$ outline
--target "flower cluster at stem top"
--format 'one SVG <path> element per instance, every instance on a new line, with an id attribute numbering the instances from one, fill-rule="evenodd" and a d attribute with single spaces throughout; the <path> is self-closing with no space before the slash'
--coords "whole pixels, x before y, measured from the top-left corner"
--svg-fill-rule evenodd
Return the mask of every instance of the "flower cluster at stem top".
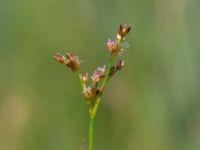
<path id="1" fill-rule="evenodd" d="M 122 55 L 123 51 L 127 48 L 128 48 L 128 43 L 124 42 L 126 38 L 128 33 L 130 32 L 131 28 L 129 25 L 123 24 L 122 26 L 121 24 L 114 40 L 110 39 L 106 42 L 106 49 L 111 53 L 110 58 L 108 64 L 101 67 L 97 67 L 96 69 L 90 77 L 88 73 L 87 73 L 83 75 L 83 74 L 80 73 L 81 60 L 80 62 L 79 57 L 72 53 L 71 52 L 66 54 L 66 56 L 62 55 L 63 54 L 57 53 L 54 57 L 54 59 L 61 64 L 63 64 L 67 66 L 73 72 L 77 74 L 80 80 L 82 87 L 82 92 L 87 102 L 88 103 L 94 105 L 97 99 L 97 98 L 101 96 L 104 90 L 106 84 L 110 78 L 120 70 L 122 69 L 125 63 L 124 60 L 119 60 L 115 62 L 115 60 L 118 55 Z"/>

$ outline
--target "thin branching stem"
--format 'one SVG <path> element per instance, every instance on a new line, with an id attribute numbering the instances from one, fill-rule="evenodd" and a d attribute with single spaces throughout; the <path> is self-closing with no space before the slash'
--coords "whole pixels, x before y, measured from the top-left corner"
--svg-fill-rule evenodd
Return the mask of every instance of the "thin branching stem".
<path id="1" fill-rule="evenodd" d="M 102 86 L 101 85 L 102 91 L 104 89 L 107 83 L 109 78 L 110 70 L 113 64 L 113 60 L 115 60 L 111 57 L 108 63 L 105 77 L 103 81 Z"/>
<path id="2" fill-rule="evenodd" d="M 98 109 L 101 101 L 101 97 L 103 96 L 97 98 L 95 103 L 93 107 L 92 106 L 92 111 L 90 111 L 90 116 L 89 131 L 89 143 L 88 150 L 92 150 L 93 140 L 93 136 L 94 132 L 93 134 L 94 126 L 94 120 Z M 113 59 L 112 57 L 109 61 L 107 67 L 108 65 L 105 77 L 101 86 L 102 91 L 105 87 L 107 83 L 109 78 L 110 70 L 113 64 Z"/>

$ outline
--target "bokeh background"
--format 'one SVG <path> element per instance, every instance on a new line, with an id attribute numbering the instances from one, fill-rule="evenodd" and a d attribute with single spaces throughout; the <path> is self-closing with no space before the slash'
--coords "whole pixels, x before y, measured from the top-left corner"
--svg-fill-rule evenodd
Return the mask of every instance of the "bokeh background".
<path id="1" fill-rule="evenodd" d="M 200 0 L 194 0 L 30 0 L 0 0 L 0 150 L 79 150 L 81 139 L 85 139 L 87 146 L 88 124 L 88 116 L 87 107 L 80 91 L 79 82 L 75 76 L 63 66 L 56 63 L 52 56 L 58 52 L 63 53 L 74 51 L 84 61 L 82 71 L 91 73 L 96 67 L 104 64 L 109 56 L 104 47 L 107 39 L 114 37 L 118 29 L 119 24 L 126 23 L 132 25 L 132 31 L 128 38 L 131 47 L 125 52 L 126 67 L 113 78 L 107 88 L 95 122 L 95 129 L 94 150 L 199 150 L 200 146 L 200 47 Z"/>

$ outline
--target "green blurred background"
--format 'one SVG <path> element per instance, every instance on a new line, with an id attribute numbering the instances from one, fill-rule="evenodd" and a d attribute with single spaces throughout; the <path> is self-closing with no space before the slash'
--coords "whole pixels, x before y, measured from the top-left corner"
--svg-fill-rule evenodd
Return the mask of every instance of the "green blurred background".
<path id="1" fill-rule="evenodd" d="M 194 0 L 34 0 L 30 1 L 24 0 L 0 0 L 0 150 L 79 150 L 80 141 L 84 138 L 87 145 L 88 125 L 88 116 L 87 107 L 81 93 L 78 80 L 71 72 L 61 65 L 56 64 L 52 56 L 58 52 L 63 53 L 74 51 L 83 61 L 83 72 L 89 71 L 90 73 L 98 66 L 102 66 L 108 58 L 108 54 L 104 48 L 106 40 L 115 36 L 120 23 L 126 23 L 132 25 L 132 30 L 128 38 L 131 47 L 125 52 L 126 67 L 114 77 L 108 86 L 95 122 L 95 129 L 94 150 L 200 150 L 200 144 L 200 43 L 200 0 Z"/>

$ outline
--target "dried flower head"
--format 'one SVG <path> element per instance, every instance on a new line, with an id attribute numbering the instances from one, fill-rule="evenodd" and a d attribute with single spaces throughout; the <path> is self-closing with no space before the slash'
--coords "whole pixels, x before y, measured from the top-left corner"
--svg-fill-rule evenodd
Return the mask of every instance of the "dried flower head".
<path id="1" fill-rule="evenodd" d="M 91 77 L 91 79 L 93 83 L 97 83 L 100 82 L 100 78 L 98 73 L 95 69 L 95 71 Z"/>
<path id="2" fill-rule="evenodd" d="M 65 56 L 61 55 L 63 54 L 57 53 L 54 57 L 54 59 L 58 62 L 62 64 L 65 64 L 66 63 L 66 59 Z"/>
<path id="3" fill-rule="evenodd" d="M 95 99 L 95 91 L 93 87 L 89 86 L 88 87 L 84 86 L 83 90 L 83 94 L 85 98 L 91 100 Z"/>
<path id="4" fill-rule="evenodd" d="M 119 30 L 117 34 L 117 39 L 122 40 L 120 39 L 124 39 L 129 32 L 130 32 L 131 28 L 129 25 L 124 24 L 120 25 L 120 26 Z"/>
<path id="5" fill-rule="evenodd" d="M 106 65 L 102 66 L 104 67 L 99 67 L 96 69 L 91 77 L 91 79 L 93 83 L 97 83 L 101 81 L 105 76 L 106 70 Z"/>
<path id="6" fill-rule="evenodd" d="M 68 67 L 74 72 L 78 72 L 80 67 L 80 62 L 78 58 L 78 56 L 77 56 L 72 53 L 67 53 L 66 57 L 67 57 L 66 63 L 67 67 Z"/>
<path id="7" fill-rule="evenodd" d="M 106 65 L 102 66 L 104 67 L 98 67 L 97 70 L 101 79 L 101 80 L 105 77 L 106 71 Z"/>
<path id="8" fill-rule="evenodd" d="M 109 39 L 106 44 L 107 50 L 111 52 L 112 56 L 116 56 L 117 54 L 121 53 L 121 49 L 122 50 L 118 42 L 119 41 Z"/>

